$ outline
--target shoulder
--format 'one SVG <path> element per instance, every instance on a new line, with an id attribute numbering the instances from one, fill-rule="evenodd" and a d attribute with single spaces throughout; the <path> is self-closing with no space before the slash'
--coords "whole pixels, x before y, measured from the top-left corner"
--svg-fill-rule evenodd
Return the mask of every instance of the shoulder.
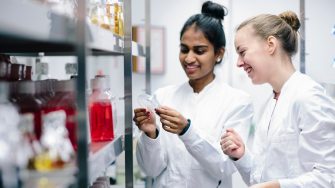
<path id="1" fill-rule="evenodd" d="M 308 109 L 311 109 L 311 107 L 320 109 L 321 111 L 324 106 L 328 106 L 330 104 L 334 104 L 333 98 L 332 100 L 331 97 L 327 95 L 325 89 L 318 83 L 308 76 L 303 74 L 300 74 L 297 79 L 296 83 L 296 87 L 294 89 L 296 90 L 296 94 L 294 98 L 295 102 L 295 105 L 299 106 L 300 110 L 304 111 Z"/>
<path id="2" fill-rule="evenodd" d="M 185 87 L 186 83 L 181 83 L 183 84 L 170 85 L 159 88 L 153 93 L 156 95 L 162 95 L 168 93 L 175 93 L 176 91 L 181 90 L 181 89 L 186 87 L 186 85 Z"/>
<path id="3" fill-rule="evenodd" d="M 235 88 L 234 88 L 229 85 L 225 83 L 220 83 L 219 90 L 219 94 L 226 100 L 239 103 L 242 104 L 247 104 L 251 103 L 251 98 L 249 94 L 242 90 Z"/>
<path id="4" fill-rule="evenodd" d="M 165 86 L 158 89 L 154 92 L 155 97 L 159 98 L 157 99 L 162 99 L 173 96 L 174 95 L 179 92 L 185 92 L 189 87 L 187 82 L 181 84 L 171 85 Z"/>

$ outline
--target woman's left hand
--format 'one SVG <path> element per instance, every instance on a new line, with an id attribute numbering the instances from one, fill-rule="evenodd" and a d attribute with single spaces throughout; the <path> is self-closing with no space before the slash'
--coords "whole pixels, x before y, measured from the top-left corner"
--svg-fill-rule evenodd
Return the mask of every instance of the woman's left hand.
<path id="1" fill-rule="evenodd" d="M 175 110 L 165 106 L 161 106 L 161 107 L 155 109 L 156 112 L 159 117 L 160 115 L 160 120 L 162 124 L 162 127 L 165 131 L 176 134 L 180 134 L 187 125 L 188 123 L 187 119 L 183 117 L 184 116 Z"/>
<path id="2" fill-rule="evenodd" d="M 250 187 L 251 188 L 280 188 L 280 185 L 278 181 L 271 181 L 267 182 L 256 184 Z"/>

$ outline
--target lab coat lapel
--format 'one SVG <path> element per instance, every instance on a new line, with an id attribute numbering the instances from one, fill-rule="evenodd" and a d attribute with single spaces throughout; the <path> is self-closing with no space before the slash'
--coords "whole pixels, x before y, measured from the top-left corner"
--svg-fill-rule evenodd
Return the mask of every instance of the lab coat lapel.
<path id="1" fill-rule="evenodd" d="M 285 83 L 282 88 L 281 93 L 277 101 L 277 103 L 274 111 L 269 129 L 268 135 L 271 137 L 280 134 L 281 130 L 286 129 L 287 126 L 289 126 L 287 121 L 288 119 L 289 114 L 288 110 L 292 104 L 290 101 L 295 97 L 295 93 L 297 84 L 296 83 L 297 81 L 296 76 L 297 78 L 297 73 L 295 73 L 291 75 L 291 76 Z"/>

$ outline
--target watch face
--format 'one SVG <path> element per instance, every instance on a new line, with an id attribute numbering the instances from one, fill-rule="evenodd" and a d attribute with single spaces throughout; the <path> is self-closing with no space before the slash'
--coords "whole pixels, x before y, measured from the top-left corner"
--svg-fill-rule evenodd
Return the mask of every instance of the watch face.
<path id="1" fill-rule="evenodd" d="M 140 95 L 139 95 L 137 99 L 138 99 L 138 102 L 141 107 L 151 109 L 149 110 L 154 110 L 154 109 L 159 107 L 160 106 L 156 98 L 153 96 L 146 94 L 142 94 Z"/>

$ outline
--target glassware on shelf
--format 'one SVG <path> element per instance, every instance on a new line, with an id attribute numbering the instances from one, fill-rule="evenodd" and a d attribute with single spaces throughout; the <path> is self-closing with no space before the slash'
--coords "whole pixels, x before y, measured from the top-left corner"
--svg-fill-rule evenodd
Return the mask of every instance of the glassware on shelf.
<path id="1" fill-rule="evenodd" d="M 10 56 L 4 54 L 0 54 L 0 81 L 3 80 L 1 81 L 9 80 L 11 64 L 10 60 Z"/>
<path id="2" fill-rule="evenodd" d="M 89 98 L 89 113 L 90 123 L 91 141 L 106 141 L 114 139 L 114 126 L 116 126 L 116 112 L 115 97 L 112 95 L 109 84 L 109 78 L 106 76 L 98 76 L 91 80 L 92 93 Z"/>
<path id="3" fill-rule="evenodd" d="M 76 116 L 75 93 L 74 94 L 75 86 L 75 80 L 64 80 L 55 82 L 55 94 L 48 101 L 44 106 L 42 112 L 42 133 L 40 141 L 43 148 L 43 153 L 35 157 L 35 165 L 37 170 L 45 172 L 51 171 L 57 169 L 57 170 L 66 168 L 74 162 L 75 154 L 75 150 L 77 146 L 76 137 L 76 131 L 77 125 Z M 45 96 L 48 98 L 51 96 Z"/>
<path id="4" fill-rule="evenodd" d="M 123 5 L 122 3 L 115 0 L 90 0 L 89 5 L 89 18 L 90 22 L 99 26 L 102 28 L 112 31 L 113 33 L 118 35 L 122 37 L 124 34 L 123 12 Z"/>
<path id="5" fill-rule="evenodd" d="M 43 110 L 43 132 L 46 127 L 52 127 L 56 125 L 60 127 L 65 127 L 67 131 L 67 135 L 70 140 L 73 147 L 76 151 L 77 146 L 76 131 L 77 123 L 76 119 L 76 115 L 77 109 L 76 111 L 75 85 L 76 79 L 67 80 L 57 81 L 55 85 L 55 96 L 47 102 Z M 68 152 L 71 153 L 70 149 Z"/>
<path id="6" fill-rule="evenodd" d="M 15 81 L 24 80 L 25 74 L 25 65 L 23 64 L 11 64 L 9 79 L 9 81 Z"/>

